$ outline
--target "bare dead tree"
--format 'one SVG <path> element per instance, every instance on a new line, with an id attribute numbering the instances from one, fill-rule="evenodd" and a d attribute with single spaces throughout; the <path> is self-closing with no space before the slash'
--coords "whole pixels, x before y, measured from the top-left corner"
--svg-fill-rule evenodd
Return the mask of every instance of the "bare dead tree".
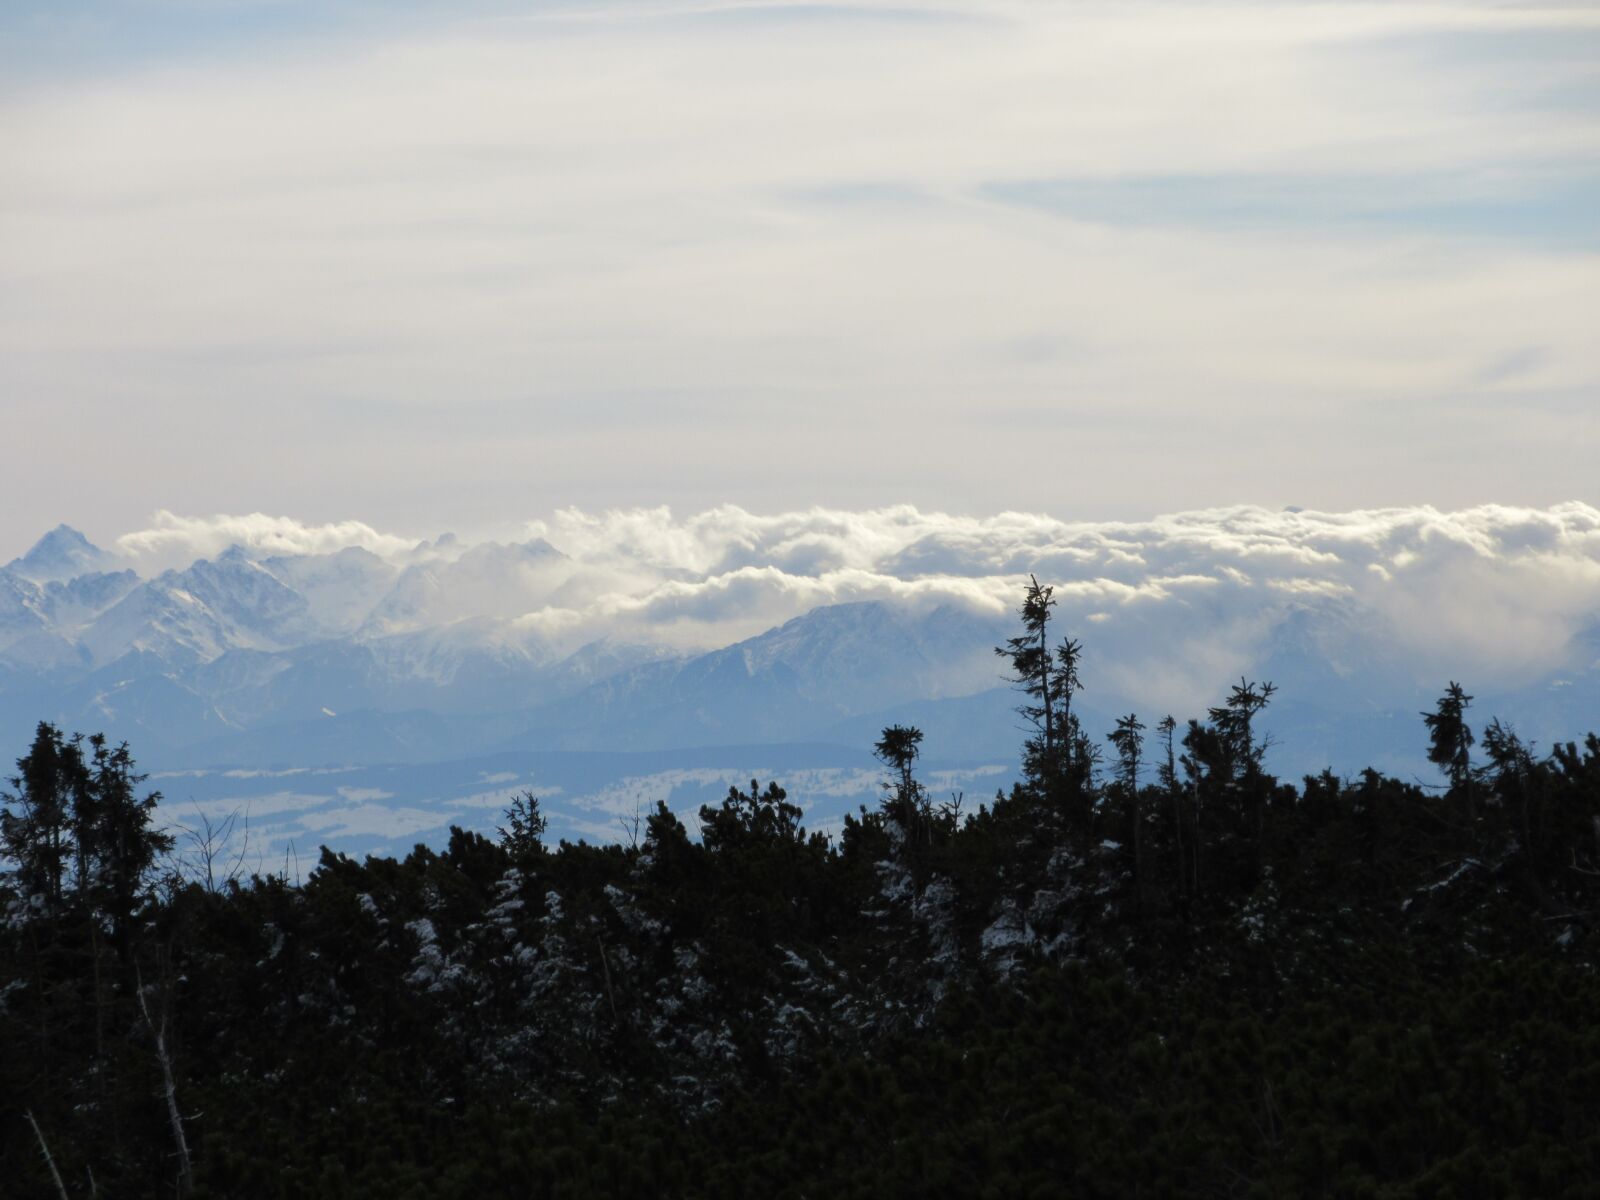
<path id="1" fill-rule="evenodd" d="M 162 1071 L 164 1096 L 179 1163 L 178 1194 L 186 1194 L 190 1190 L 192 1175 L 192 1163 L 180 1112 L 176 1099 L 176 1089 L 171 1056 L 166 1039 L 168 1008 L 168 988 L 164 985 L 159 1023 L 152 1018 L 147 1001 L 147 990 L 140 977 L 136 973 L 136 989 L 140 1010 L 146 1025 L 154 1039 L 157 1058 Z"/>
<path id="2" fill-rule="evenodd" d="M 939 808 L 940 814 L 950 825 L 953 830 L 961 828 L 963 815 L 964 792 L 952 790 L 951 801 L 940 803 Z"/>
<path id="3" fill-rule="evenodd" d="M 63 1200 L 68 1200 L 68 1194 L 41 1129 L 31 1111 L 27 1110 L 24 1114 L 34 1132 L 42 1154 L 58 1192 Z"/>
<path id="4" fill-rule="evenodd" d="M 636 798 L 632 818 L 618 816 L 617 820 L 627 840 L 630 849 L 637 850 L 639 846 L 639 832 L 643 820 L 640 801 Z"/>
<path id="5" fill-rule="evenodd" d="M 188 875 L 212 895 L 241 877 L 249 845 L 249 813 L 236 808 L 221 820 L 215 820 L 196 805 L 197 827 L 177 826 L 191 846 L 180 859 Z M 233 836 L 236 829 L 241 829 L 242 837 L 236 853 L 232 851 Z"/>
<path id="6" fill-rule="evenodd" d="M 282 873 L 282 878 L 285 883 L 292 881 L 297 887 L 301 882 L 297 851 L 295 845 L 294 839 L 290 838 L 287 843 Z M 291 863 L 293 874 L 291 878 Z"/>

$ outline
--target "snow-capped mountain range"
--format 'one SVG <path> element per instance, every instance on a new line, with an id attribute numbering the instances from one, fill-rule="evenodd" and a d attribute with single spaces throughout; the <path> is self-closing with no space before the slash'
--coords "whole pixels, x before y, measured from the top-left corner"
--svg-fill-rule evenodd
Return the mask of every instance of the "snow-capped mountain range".
<path id="1" fill-rule="evenodd" d="M 923 726 L 932 758 L 1012 763 L 1022 734 L 994 647 L 1014 630 L 1013 604 L 974 591 L 968 561 L 990 552 L 921 536 L 883 545 L 875 576 L 798 536 L 764 552 L 744 542 L 707 555 L 702 541 L 672 556 L 630 531 L 629 553 L 566 553 L 544 537 L 467 545 L 447 535 L 399 549 L 348 544 L 300 551 L 236 543 L 182 565 L 151 571 L 138 556 L 101 549 L 63 525 L 0 570 L 0 750 L 18 751 L 39 719 L 129 740 L 145 763 L 176 767 L 413 763 L 509 752 L 617 752 L 805 742 L 865 749 L 885 723 L 908 721 Z M 1394 651 L 1398 635 L 1375 618 L 1375 602 L 1316 578 L 1250 580 L 1224 562 L 1210 578 L 1188 566 L 1159 573 L 1124 539 L 1061 588 L 1061 624 L 1090 647 L 1080 714 L 1093 732 L 1128 710 L 1196 717 L 1243 671 L 1276 681 L 1281 771 L 1418 763 L 1422 752 L 1414 715 L 1444 683 Z M 1600 613 L 1538 670 L 1507 673 L 1478 695 L 1543 742 L 1600 726 Z M 780 586 L 804 611 L 748 634 Z M 1090 553 L 1056 546 L 1036 557 L 1060 570 Z M 619 585 L 631 572 L 648 572 L 647 588 Z M 1110 577 L 1136 559 L 1144 576 Z M 1015 600 L 1014 579 L 992 592 Z"/>
<path id="2" fill-rule="evenodd" d="M 875 707 L 994 686 L 991 647 L 1001 630 L 997 620 L 942 607 L 917 617 L 880 604 L 829 605 L 753 639 L 705 654 L 601 638 L 566 650 L 521 621 L 541 568 L 565 558 L 544 540 L 458 548 L 451 538 L 424 544 L 399 562 L 354 546 L 323 554 L 260 556 L 236 545 L 213 557 L 143 579 L 132 570 L 106 570 L 116 559 L 63 525 L 0 571 L 0 702 L 12 736 L 41 717 L 78 729 L 104 729 L 163 761 L 289 760 L 302 753 L 363 762 L 477 750 L 523 733 L 532 741 L 577 746 L 695 744 L 772 740 Z"/>

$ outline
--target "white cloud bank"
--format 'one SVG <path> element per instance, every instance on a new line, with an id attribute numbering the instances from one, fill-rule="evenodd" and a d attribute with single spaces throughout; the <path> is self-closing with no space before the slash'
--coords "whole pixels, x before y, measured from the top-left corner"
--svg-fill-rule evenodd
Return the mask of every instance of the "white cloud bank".
<path id="1" fill-rule="evenodd" d="M 512 543 L 404 538 L 355 522 L 316 526 L 265 516 L 180 518 L 162 512 L 151 529 L 128 533 L 116 545 L 129 559 L 209 556 L 231 541 L 262 555 L 362 547 L 428 583 L 415 607 L 398 610 L 412 628 L 488 616 L 564 651 L 601 637 L 701 650 L 731 643 L 822 605 L 874 599 L 925 611 L 947 604 L 1000 618 L 1014 609 L 1028 574 L 1055 586 L 1064 626 L 1091 642 L 1106 684 L 1127 693 L 1153 661 L 1204 690 L 1264 655 L 1296 611 L 1319 614 L 1309 636 L 1338 671 L 1400 673 L 1420 680 L 1451 672 L 1513 685 L 1565 666 L 1586 667 L 1600 649 L 1600 508 L 1574 501 L 1546 508 L 1484 506 L 1452 512 L 1423 507 L 1333 513 L 1240 507 L 1174 514 L 1140 522 L 1073 522 L 1024 512 L 965 518 L 903 506 L 856 512 L 820 509 L 761 516 L 730 505 L 678 518 L 666 507 L 592 514 L 570 509 L 525 525 Z"/>
<path id="2" fill-rule="evenodd" d="M 396 555 L 412 548 L 415 542 L 380 533 L 362 522 L 350 521 L 319 525 L 259 513 L 187 518 L 162 509 L 154 514 L 147 528 L 120 535 L 114 543 L 118 552 L 147 571 L 153 566 L 183 566 L 201 558 L 210 558 L 237 544 L 264 556 L 326 554 L 354 546 L 382 555 Z"/>

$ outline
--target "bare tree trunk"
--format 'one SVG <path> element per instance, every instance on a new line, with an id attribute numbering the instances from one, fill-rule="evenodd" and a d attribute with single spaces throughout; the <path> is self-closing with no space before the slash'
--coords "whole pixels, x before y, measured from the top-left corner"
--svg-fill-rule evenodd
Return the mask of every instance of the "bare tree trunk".
<path id="1" fill-rule="evenodd" d="M 62 1200 L 68 1200 L 68 1194 L 45 1139 L 41 1130 L 30 1109 L 25 1115 L 34 1132 L 44 1158 Z"/>
<path id="2" fill-rule="evenodd" d="M 164 1005 L 159 1026 L 151 1019 L 142 981 L 136 981 L 140 1007 L 143 1017 L 155 1040 L 156 1050 L 163 1076 L 163 1090 L 180 1166 L 178 1185 L 178 1194 L 186 1194 L 190 1189 L 192 1173 L 191 1159 L 176 1098 L 176 1090 L 169 1052 L 165 1041 L 166 1013 Z"/>

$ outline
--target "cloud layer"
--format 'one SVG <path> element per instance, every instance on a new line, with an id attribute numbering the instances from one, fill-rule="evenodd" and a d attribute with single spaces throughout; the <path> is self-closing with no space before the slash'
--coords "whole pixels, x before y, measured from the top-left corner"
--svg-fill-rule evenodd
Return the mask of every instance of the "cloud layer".
<path id="1" fill-rule="evenodd" d="M 1448 513 L 1427 507 L 1330 513 L 1239 507 L 1170 515 L 1143 522 L 1070 522 L 1031 513 L 962 518 L 904 506 L 855 512 L 819 509 L 760 516 L 730 505 L 681 517 L 664 508 L 587 513 L 571 509 L 525 525 L 511 541 L 426 540 L 381 533 L 358 521 L 319 526 L 268 516 L 181 518 L 162 512 L 152 527 L 119 538 L 118 551 L 146 572 L 175 558 L 204 557 L 235 541 L 261 556 L 361 547 L 428 586 L 405 589 L 406 604 L 390 604 L 393 631 L 492 617 L 507 636 L 524 635 L 563 653 L 599 638 L 701 650 L 726 645 L 824 605 L 872 599 L 924 613 L 949 605 L 1002 623 L 1015 608 L 1028 574 L 1054 586 L 1063 628 L 1091 644 L 1096 679 L 1116 695 L 1150 694 L 1155 670 L 1161 696 L 1197 703 L 1231 673 L 1261 664 L 1293 638 L 1308 639 L 1337 674 L 1418 682 L 1454 674 L 1511 687 L 1563 668 L 1585 669 L 1600 652 L 1600 508 L 1575 502 L 1541 509 L 1491 505 Z"/>
<path id="2" fill-rule="evenodd" d="M 397 555 L 414 548 L 414 541 L 383 534 L 360 522 L 348 521 L 316 526 L 285 517 L 273 517 L 258 513 L 234 516 L 188 517 L 161 510 L 155 513 L 148 527 L 118 536 L 115 544 L 118 552 L 148 573 L 154 567 L 181 567 L 201 558 L 210 558 L 237 544 L 264 556 L 327 554 L 355 546 L 381 555 Z"/>

